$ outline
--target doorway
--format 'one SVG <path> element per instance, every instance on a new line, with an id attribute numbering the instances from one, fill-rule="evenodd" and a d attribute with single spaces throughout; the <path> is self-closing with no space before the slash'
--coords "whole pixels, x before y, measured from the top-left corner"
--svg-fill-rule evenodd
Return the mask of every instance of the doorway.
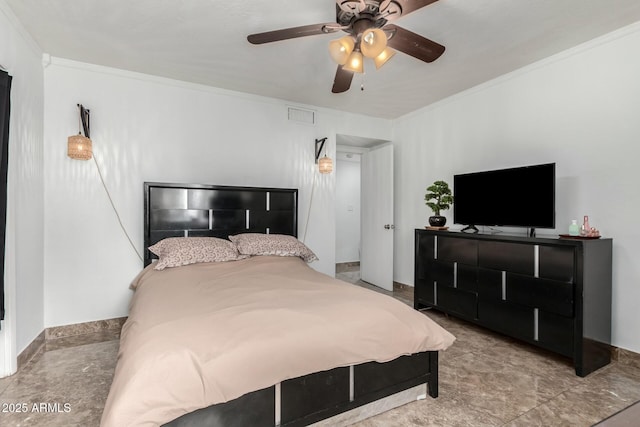
<path id="1" fill-rule="evenodd" d="M 361 213 L 360 209 L 361 193 L 361 153 L 354 150 L 338 146 L 336 158 L 336 275 L 343 280 L 356 284 L 360 279 L 361 233 Z"/>
<path id="2" fill-rule="evenodd" d="M 391 210 L 391 218 L 385 220 L 385 224 L 371 221 L 371 212 L 378 210 L 371 207 L 371 194 L 377 192 L 379 187 L 379 179 L 373 180 L 366 172 L 371 169 L 371 158 L 377 158 L 379 152 L 386 151 L 392 163 L 392 149 L 390 141 L 337 134 L 336 139 L 337 144 L 336 155 L 336 277 L 351 283 L 392 290 L 393 260 L 393 230 L 383 229 L 384 225 L 392 223 L 392 206 Z M 393 186 L 393 174 L 391 169 L 380 177 L 392 190 Z M 387 233 L 386 239 L 372 241 L 371 237 L 381 233 Z M 378 253 L 383 254 L 381 262 L 372 262 L 372 252 L 376 258 Z M 380 281 L 376 275 L 380 269 L 387 272 Z M 361 272 L 370 283 L 366 283 L 361 280 Z M 363 202 L 370 207 L 363 212 Z M 390 146 L 385 150 L 381 150 L 384 146 Z M 363 251 L 363 239 L 366 246 Z M 363 157 L 365 167 L 363 171 Z M 364 255 L 364 267 L 362 264 Z"/>

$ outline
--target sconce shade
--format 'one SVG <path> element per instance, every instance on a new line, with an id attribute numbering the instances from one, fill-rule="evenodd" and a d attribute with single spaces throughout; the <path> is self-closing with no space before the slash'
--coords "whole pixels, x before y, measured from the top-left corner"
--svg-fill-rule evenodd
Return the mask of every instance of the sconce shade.
<path id="1" fill-rule="evenodd" d="M 68 136 L 68 155 L 71 159 L 82 160 L 88 160 L 92 158 L 92 141 L 88 138 L 79 134 L 78 135 Z"/>
<path id="2" fill-rule="evenodd" d="M 343 65 L 343 69 L 346 70 L 359 73 L 363 73 L 363 56 L 361 52 L 354 50 L 349 57 L 348 61 Z"/>
<path id="3" fill-rule="evenodd" d="M 354 48 L 355 44 L 354 39 L 350 36 L 345 36 L 339 39 L 334 40 L 329 43 L 329 52 L 331 57 L 336 63 L 340 65 L 344 65 L 347 61 Z"/>
<path id="4" fill-rule="evenodd" d="M 325 155 L 325 156 L 319 159 L 318 164 L 319 172 L 322 174 L 328 174 L 332 172 L 333 168 L 333 164 L 332 159 Z"/>
<path id="5" fill-rule="evenodd" d="M 374 58 L 374 62 L 376 66 L 376 69 L 378 69 L 384 65 L 388 60 L 396 54 L 396 51 L 388 47 L 386 47 L 379 55 Z"/>
<path id="6" fill-rule="evenodd" d="M 384 51 L 387 45 L 387 38 L 385 32 L 378 28 L 371 28 L 364 31 L 360 47 L 363 55 L 369 58 L 374 58 Z"/>

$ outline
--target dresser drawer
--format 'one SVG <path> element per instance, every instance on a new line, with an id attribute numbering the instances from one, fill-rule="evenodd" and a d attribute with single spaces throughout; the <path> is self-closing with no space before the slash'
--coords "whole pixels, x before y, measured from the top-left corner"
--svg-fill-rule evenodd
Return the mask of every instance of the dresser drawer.
<path id="1" fill-rule="evenodd" d="M 574 285 L 569 283 L 520 275 L 516 274 L 506 273 L 506 300 L 535 308 L 569 317 L 573 316 L 573 305 Z"/>
<path id="2" fill-rule="evenodd" d="M 469 319 L 475 319 L 477 316 L 477 297 L 475 293 L 470 292 L 454 288 L 443 286 L 438 282 L 437 289 L 437 307 L 442 309 Z"/>
<path id="3" fill-rule="evenodd" d="M 541 346 L 548 349 L 570 357 L 574 355 L 574 319 L 547 312 L 539 311 L 538 316 L 538 340 Z"/>
<path id="4" fill-rule="evenodd" d="M 414 300 L 425 303 L 435 304 L 435 300 L 434 296 L 435 286 L 433 281 L 431 280 L 417 279 L 414 288 Z"/>
<path id="5" fill-rule="evenodd" d="M 523 274 L 534 275 L 534 266 L 535 262 L 534 253 L 534 245 L 504 242 L 480 241 L 478 248 L 478 266 L 485 268 L 506 271 Z"/>
<path id="6" fill-rule="evenodd" d="M 423 234 L 419 233 L 420 234 L 416 234 L 416 261 L 421 260 L 431 260 L 435 259 L 435 236 Z"/>
<path id="7" fill-rule="evenodd" d="M 492 270 L 480 268 L 478 271 L 478 297 L 481 299 L 485 299 L 502 300 L 503 298 L 502 278 L 503 272 L 496 270 Z"/>
<path id="8" fill-rule="evenodd" d="M 427 277 L 443 286 L 452 287 L 472 292 L 477 292 L 477 268 L 473 266 L 469 266 L 464 264 L 438 261 L 434 261 L 428 264 L 430 266 Z"/>
<path id="9" fill-rule="evenodd" d="M 456 287 L 459 289 L 468 291 L 476 293 L 478 289 L 478 271 L 477 267 L 459 263 L 456 263 Z"/>
<path id="10" fill-rule="evenodd" d="M 503 301 L 495 301 L 478 299 L 478 319 L 480 323 L 485 326 L 508 335 L 527 340 L 533 340 L 534 336 L 534 309 Z"/>
<path id="11" fill-rule="evenodd" d="M 433 265 L 434 260 L 427 259 L 423 259 L 419 261 L 421 262 L 416 262 L 415 267 L 415 280 L 424 280 L 428 279 L 432 277 Z"/>
<path id="12" fill-rule="evenodd" d="M 438 284 L 443 286 L 454 287 L 454 263 L 437 261 L 430 262 L 431 266 L 428 276 L 431 280 L 438 282 Z"/>
<path id="13" fill-rule="evenodd" d="M 478 242 L 474 240 L 470 240 L 466 239 L 438 236 L 438 246 L 437 259 L 442 261 L 457 262 L 472 265 L 477 265 L 478 249 Z"/>
<path id="14" fill-rule="evenodd" d="M 574 247 L 556 246 L 539 246 L 539 277 L 566 282 L 575 282 L 575 253 L 576 249 Z"/>

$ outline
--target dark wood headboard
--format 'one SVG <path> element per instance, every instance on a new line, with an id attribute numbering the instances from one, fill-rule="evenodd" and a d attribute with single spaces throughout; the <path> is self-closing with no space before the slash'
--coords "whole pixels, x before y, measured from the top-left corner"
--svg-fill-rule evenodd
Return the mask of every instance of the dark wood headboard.
<path id="1" fill-rule="evenodd" d="M 158 183 L 144 182 L 144 266 L 150 264 L 152 259 L 157 257 L 149 251 L 148 247 L 167 237 L 206 236 L 226 238 L 230 235 L 245 232 L 254 232 L 292 235 L 297 237 L 297 189 L 242 187 L 184 184 Z"/>

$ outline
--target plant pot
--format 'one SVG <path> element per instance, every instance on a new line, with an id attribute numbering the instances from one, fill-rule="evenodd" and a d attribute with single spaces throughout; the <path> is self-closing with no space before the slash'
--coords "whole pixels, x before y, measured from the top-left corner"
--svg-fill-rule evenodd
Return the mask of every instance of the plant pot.
<path id="1" fill-rule="evenodd" d="M 434 215 L 436 216 L 430 216 L 428 219 L 430 226 L 435 227 L 441 227 L 445 226 L 446 222 L 446 217 L 438 215 Z"/>

